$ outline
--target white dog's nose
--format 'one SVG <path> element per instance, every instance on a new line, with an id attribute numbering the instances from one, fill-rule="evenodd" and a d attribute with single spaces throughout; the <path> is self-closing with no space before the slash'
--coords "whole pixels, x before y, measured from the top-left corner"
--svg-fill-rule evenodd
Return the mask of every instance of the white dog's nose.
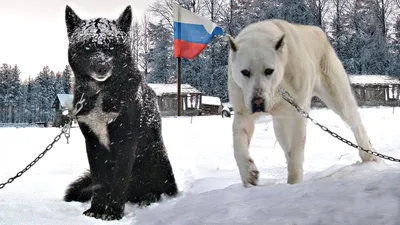
<path id="1" fill-rule="evenodd" d="M 253 99 L 251 103 L 252 103 L 252 109 L 253 113 L 260 112 L 264 112 L 265 108 L 264 99 L 260 97 L 257 97 L 253 98 Z"/>

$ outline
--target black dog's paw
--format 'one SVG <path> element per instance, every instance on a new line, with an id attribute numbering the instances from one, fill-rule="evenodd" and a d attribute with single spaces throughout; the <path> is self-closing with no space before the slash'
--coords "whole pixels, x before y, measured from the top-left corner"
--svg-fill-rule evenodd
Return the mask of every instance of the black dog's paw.
<path id="1" fill-rule="evenodd" d="M 118 220 L 122 219 L 123 215 L 123 213 L 114 213 L 116 212 L 113 213 L 109 214 L 111 213 L 103 214 L 104 215 L 100 218 L 107 221 Z"/>
<path id="2" fill-rule="evenodd" d="M 139 208 L 143 208 L 147 207 L 153 203 L 157 202 L 161 199 L 161 195 L 159 194 L 151 193 L 147 193 L 149 194 L 144 195 L 138 203 Z"/>
<path id="3" fill-rule="evenodd" d="M 138 203 L 138 207 L 141 208 L 145 208 L 149 206 L 150 206 L 150 204 L 154 202 L 148 200 L 144 200 L 139 202 Z"/>
<path id="4" fill-rule="evenodd" d="M 83 214 L 89 217 L 94 217 L 92 218 L 100 219 L 108 221 L 115 220 L 121 220 L 124 215 L 124 205 L 121 206 L 117 205 L 106 206 L 100 205 L 102 206 L 94 207 L 93 206 L 84 212 Z"/>
<path id="5" fill-rule="evenodd" d="M 92 217 L 97 219 L 102 217 L 105 213 L 105 209 L 103 207 L 99 208 L 101 207 L 92 207 L 87 210 L 83 212 L 83 214 L 89 217 Z"/>
<path id="6" fill-rule="evenodd" d="M 108 220 L 114 220 L 119 218 L 113 215 L 110 215 L 105 209 L 105 207 L 91 207 L 83 213 L 85 215 L 89 217 L 92 217 L 97 219 Z M 121 215 L 121 217 L 119 219 L 123 217 Z"/>
<path id="7" fill-rule="evenodd" d="M 91 208 L 87 210 L 83 213 L 83 214 L 87 216 L 108 221 L 114 220 L 118 220 L 122 219 L 123 215 L 123 212 L 117 212 L 109 210 L 105 211 L 106 210 L 98 211 L 94 210 Z"/>
<path id="8" fill-rule="evenodd" d="M 104 215 L 101 219 L 106 220 L 121 220 L 124 215 L 124 205 L 114 204 L 112 204 L 108 206 Z"/>

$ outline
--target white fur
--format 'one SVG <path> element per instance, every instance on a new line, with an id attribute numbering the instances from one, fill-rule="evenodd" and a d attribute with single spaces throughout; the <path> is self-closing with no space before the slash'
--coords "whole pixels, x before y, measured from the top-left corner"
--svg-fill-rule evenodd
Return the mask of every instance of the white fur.
<path id="1" fill-rule="evenodd" d="M 102 104 L 103 98 L 102 94 L 100 93 L 95 104 L 95 107 L 91 110 L 89 114 L 85 115 L 80 115 L 77 117 L 79 122 L 85 123 L 98 138 L 101 144 L 108 150 L 110 145 L 108 129 L 107 130 L 107 125 L 115 119 L 119 114 L 120 113 L 109 113 L 103 112 L 102 108 Z"/>
<path id="2" fill-rule="evenodd" d="M 231 47 L 229 56 L 228 79 L 228 86 L 229 98 L 235 112 L 233 124 L 234 155 L 241 175 L 242 181 L 245 186 L 258 180 L 257 168 L 249 154 L 249 146 L 254 130 L 254 121 L 260 116 L 267 113 L 272 115 L 275 134 L 277 139 L 285 154 L 288 172 L 287 183 L 292 184 L 303 181 L 303 167 L 307 120 L 298 113 L 292 106 L 285 102 L 277 91 L 279 85 L 286 89 L 301 107 L 308 113 L 312 96 L 317 95 L 331 109 L 336 113 L 349 125 L 355 136 L 357 143 L 365 149 L 373 149 L 357 110 L 357 103 L 354 97 L 345 71 L 323 31 L 319 27 L 292 24 L 282 20 L 269 20 L 252 24 L 243 29 L 235 39 L 229 36 Z M 251 110 L 251 101 L 255 94 L 265 99 L 265 112 L 253 114 Z M 360 156 L 363 162 L 377 160 L 376 157 L 360 151 Z M 274 69 L 274 73 L 268 77 L 263 73 L 266 68 Z M 241 72 L 244 68 L 251 71 L 250 77 L 245 77 Z M 284 34 L 282 47 L 276 50 L 275 46 Z"/>
<path id="3" fill-rule="evenodd" d="M 94 72 L 90 73 L 90 76 L 94 79 L 99 82 L 103 82 L 109 78 L 112 74 L 112 72 L 110 71 L 108 72 L 107 73 L 107 74 L 103 76 L 102 75 L 98 75 L 98 74 Z"/>

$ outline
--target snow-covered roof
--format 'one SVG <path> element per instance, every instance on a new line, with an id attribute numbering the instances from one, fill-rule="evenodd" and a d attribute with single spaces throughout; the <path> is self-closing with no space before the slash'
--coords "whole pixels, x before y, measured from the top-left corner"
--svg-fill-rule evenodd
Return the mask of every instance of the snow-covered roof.
<path id="1" fill-rule="evenodd" d="M 221 105 L 221 101 L 219 97 L 211 96 L 202 96 L 201 101 L 202 104 L 209 105 L 219 106 Z"/>
<path id="2" fill-rule="evenodd" d="M 160 96 L 168 94 L 177 94 L 177 84 L 173 84 L 153 83 L 149 83 L 148 85 L 155 91 L 157 96 Z M 195 88 L 188 84 L 181 84 L 181 93 L 182 95 L 191 94 L 201 94 L 201 92 Z"/>
<path id="3" fill-rule="evenodd" d="M 400 84 L 400 79 L 392 76 L 384 75 L 349 75 L 350 82 L 353 84 L 363 85 L 372 84 Z"/>
<path id="4" fill-rule="evenodd" d="M 233 107 L 231 103 L 229 102 L 226 102 L 222 103 L 223 107 Z"/>
<path id="5" fill-rule="evenodd" d="M 73 102 L 73 94 L 57 94 L 57 97 L 60 102 L 61 106 L 61 107 L 68 108 L 72 108 Z"/>

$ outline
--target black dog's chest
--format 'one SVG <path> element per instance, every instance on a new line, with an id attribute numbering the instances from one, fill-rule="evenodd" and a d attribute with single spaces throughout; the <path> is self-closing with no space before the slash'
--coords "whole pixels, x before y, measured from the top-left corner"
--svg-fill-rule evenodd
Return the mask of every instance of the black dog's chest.
<path id="1" fill-rule="evenodd" d="M 109 150 L 109 143 L 110 145 L 108 129 L 108 124 L 112 122 L 119 116 L 120 112 L 111 111 L 107 112 L 105 109 L 103 95 L 99 94 L 95 101 L 87 105 L 91 108 L 87 109 L 83 108 L 84 114 L 79 114 L 77 117 L 78 121 L 87 125 L 90 129 L 98 138 L 101 144 Z"/>

